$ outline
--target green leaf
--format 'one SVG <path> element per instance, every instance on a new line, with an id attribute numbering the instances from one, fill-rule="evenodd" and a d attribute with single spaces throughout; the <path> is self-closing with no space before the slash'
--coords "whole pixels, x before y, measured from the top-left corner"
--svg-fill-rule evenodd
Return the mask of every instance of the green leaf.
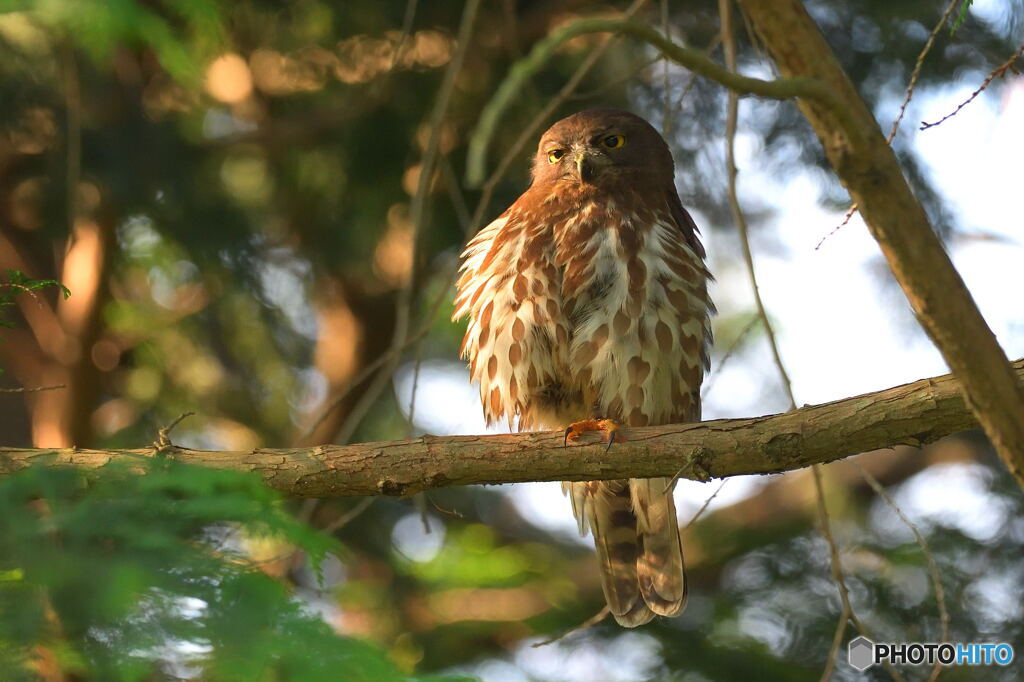
<path id="1" fill-rule="evenodd" d="M 130 466 L 112 465 L 88 479 L 78 470 L 36 466 L 0 480 L 0 679 L 20 679 L 35 647 L 59 648 L 66 667 L 89 679 L 132 680 L 154 677 L 171 662 L 194 668 L 198 678 L 213 680 L 337 680 L 399 682 L 407 679 L 383 653 L 370 644 L 338 635 L 316 614 L 294 598 L 285 585 L 266 574 L 243 551 L 246 536 L 277 536 L 316 560 L 340 549 L 336 541 L 295 520 L 284 508 L 277 493 L 265 487 L 256 475 L 197 467 L 166 459 L 141 457 Z M 51 610 L 64 636 L 53 643 L 46 613 Z"/>
<path id="2" fill-rule="evenodd" d="M 972 5 L 974 0 L 964 0 L 950 29 L 950 36 L 953 37 L 965 20 L 969 9 Z"/>

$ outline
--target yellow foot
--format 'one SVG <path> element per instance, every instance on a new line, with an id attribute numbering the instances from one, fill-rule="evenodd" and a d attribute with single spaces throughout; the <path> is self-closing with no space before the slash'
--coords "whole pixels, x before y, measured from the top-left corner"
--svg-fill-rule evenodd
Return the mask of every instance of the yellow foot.
<path id="1" fill-rule="evenodd" d="M 590 431 L 603 431 L 606 435 L 606 452 L 615 441 L 622 441 L 624 439 L 620 432 L 619 426 L 612 419 L 589 419 L 572 423 L 565 430 L 564 445 L 567 445 L 569 440 L 576 441 L 581 434 Z"/>

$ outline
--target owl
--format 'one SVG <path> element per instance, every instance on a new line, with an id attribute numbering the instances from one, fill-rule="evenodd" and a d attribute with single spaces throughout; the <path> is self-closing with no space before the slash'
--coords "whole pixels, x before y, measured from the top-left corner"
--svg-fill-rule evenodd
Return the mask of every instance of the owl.
<path id="1" fill-rule="evenodd" d="M 666 142 L 646 120 L 624 110 L 594 109 L 575 114 L 555 123 L 542 135 L 533 161 L 531 185 L 511 206 L 472 239 L 463 252 L 453 319 L 469 318 L 461 349 L 480 394 L 487 423 L 502 419 L 522 431 L 564 429 L 567 443 L 589 429 L 602 431 L 608 446 L 628 436 L 628 428 L 700 420 L 700 386 L 709 364 L 711 302 L 708 295 L 709 274 L 696 225 L 682 205 L 674 185 L 674 163 Z M 581 534 L 593 534 L 603 590 L 610 611 L 621 626 L 636 627 L 657 615 L 674 616 L 682 612 L 688 592 L 671 479 L 655 478 L 563 483 Z"/>

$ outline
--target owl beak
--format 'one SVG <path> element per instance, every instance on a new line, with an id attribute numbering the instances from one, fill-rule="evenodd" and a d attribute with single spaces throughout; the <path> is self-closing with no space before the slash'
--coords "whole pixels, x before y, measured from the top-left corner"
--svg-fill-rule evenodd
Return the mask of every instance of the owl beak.
<path id="1" fill-rule="evenodd" d="M 580 181 L 584 183 L 593 183 L 597 173 L 597 165 L 593 156 L 585 152 L 580 152 L 576 158 L 576 165 Z"/>

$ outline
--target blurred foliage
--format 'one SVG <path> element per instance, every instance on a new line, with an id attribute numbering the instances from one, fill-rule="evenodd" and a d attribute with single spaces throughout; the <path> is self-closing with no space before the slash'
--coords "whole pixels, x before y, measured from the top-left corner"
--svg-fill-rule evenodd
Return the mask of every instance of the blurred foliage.
<path id="1" fill-rule="evenodd" d="M 462 187 L 467 140 L 481 110 L 518 57 L 565 19 L 624 10 L 627 3 L 531 0 L 484 3 L 439 141 L 442 157 L 418 243 L 413 244 L 410 205 L 428 135 L 426 122 L 451 51 L 463 3 L 163 0 L 0 0 L 0 268 L 66 284 L 75 295 L 64 301 L 53 287 L 11 300 L 0 363 L 22 387 L 65 383 L 68 389 L 3 400 L 0 443 L 124 447 L 150 442 L 155 429 L 187 409 L 198 414 L 175 433 L 190 446 L 233 450 L 298 442 L 324 408 L 391 344 L 396 290 L 413 282 L 413 328 L 433 324 L 404 360 L 455 361 L 461 330 L 450 323 L 450 274 L 480 193 Z M 493 679 L 818 679 L 840 608 L 812 513 L 790 513 L 769 493 L 739 525 L 725 513 L 707 515 L 686 537 L 693 591 L 686 615 L 629 633 L 605 623 L 540 649 L 528 645 L 584 621 L 602 604 L 588 546 L 521 515 L 506 489 L 472 488 L 432 492 L 421 513 L 405 501 L 379 499 L 332 532 L 344 550 L 323 560 L 324 583 L 306 562 L 264 561 L 294 544 L 317 556 L 332 547 L 305 527 L 335 525 L 355 508 L 348 500 L 303 507 L 275 500 L 248 479 L 155 463 L 145 478 L 116 472 L 86 482 L 70 473 L 40 470 L 2 481 L 0 644 L 7 667 L 43 650 L 67 670 L 98 678 L 193 677 L 197 665 L 207 679 L 316 679 L 349 669 L 370 679 L 452 669 Z M 627 106 L 669 131 L 682 199 L 696 211 L 705 234 L 730 231 L 721 144 L 725 95 L 719 87 L 673 68 L 666 83 L 650 49 L 625 39 L 614 43 L 555 116 L 592 106 Z M 1020 594 L 1020 497 L 980 442 L 961 440 L 953 449 L 982 463 L 950 474 L 969 478 L 994 511 L 985 534 L 951 515 L 923 527 L 943 572 L 955 638 L 1021 640 L 1021 613 L 991 596 Z M 875 497 L 851 485 L 829 494 L 860 617 L 892 639 L 934 636 L 935 614 L 921 552 Z M 851 77 L 887 130 L 919 51 L 945 3 L 808 0 L 808 5 Z M 820 176 L 820 200 L 843 208 L 848 198 L 831 175 L 814 135 L 793 104 L 744 99 L 741 125 L 763 168 L 782 177 L 808 169 Z M 1024 14 L 1019 0 L 1007 0 L 1000 22 L 980 21 L 968 10 L 955 34 L 943 30 L 924 65 L 917 95 L 961 81 L 974 83 L 1015 49 Z M 502 120 L 491 149 L 492 164 L 602 38 L 590 35 L 567 45 Z M 946 237 L 960 228 L 913 151 L 913 105 L 894 147 L 936 227 Z M 717 2 L 669 3 L 673 35 L 698 48 L 716 44 Z M 420 431 L 386 389 L 357 425 L 355 440 L 387 440 Z M 520 193 L 526 182 L 529 151 L 517 157 L 482 214 L 490 219 Z M 732 340 L 747 326 L 751 310 L 720 300 L 716 337 Z M 366 384 L 359 384 L 307 439 L 332 441 Z M 766 69 L 759 45 L 740 31 L 740 69 L 757 75 Z M 897 499 L 930 472 L 912 469 L 886 479 Z M 773 208 L 754 201 L 745 208 L 756 231 Z M 313 608 L 332 614 L 331 625 L 360 641 L 335 636 L 312 615 Z M 254 538 L 270 533 L 276 550 L 263 557 Z M 716 252 L 721 273 L 735 267 L 734 254 Z M 951 679 L 982 679 L 966 669 L 943 673 Z M 762 390 L 769 405 L 776 382 L 768 372 Z M 659 24 L 655 2 L 639 18 Z M 361 641 L 369 639 L 386 651 L 387 662 Z"/>
<path id="2" fill-rule="evenodd" d="M 12 322 L 5 317 L 5 309 L 13 306 L 15 297 L 21 294 L 33 295 L 37 291 L 49 287 L 57 287 L 61 292 L 66 300 L 70 295 L 70 291 L 54 280 L 37 280 L 26 277 L 23 273 L 17 270 L 8 270 L 4 279 L 0 281 L 0 326 L 9 327 L 14 326 Z"/>
<path id="3" fill-rule="evenodd" d="M 950 35 L 953 36 L 966 19 L 969 10 L 974 0 L 964 0 L 961 5 L 953 22 L 950 28 Z"/>
<path id="4" fill-rule="evenodd" d="M 91 480 L 72 470 L 35 467 L 0 480 L 0 678 L 7 680 L 34 679 L 35 674 L 52 674 L 49 665 L 87 679 L 120 680 L 152 679 L 153 675 L 216 680 L 363 680 L 367 682 L 411 680 L 370 645 L 335 634 L 319 616 L 295 600 L 284 585 L 262 571 L 246 550 L 247 543 L 271 540 L 278 551 L 302 550 L 317 568 L 328 551 L 339 551 L 337 543 L 294 520 L 257 477 L 184 465 L 159 458 L 142 458 L 130 467 L 111 467 Z"/>

